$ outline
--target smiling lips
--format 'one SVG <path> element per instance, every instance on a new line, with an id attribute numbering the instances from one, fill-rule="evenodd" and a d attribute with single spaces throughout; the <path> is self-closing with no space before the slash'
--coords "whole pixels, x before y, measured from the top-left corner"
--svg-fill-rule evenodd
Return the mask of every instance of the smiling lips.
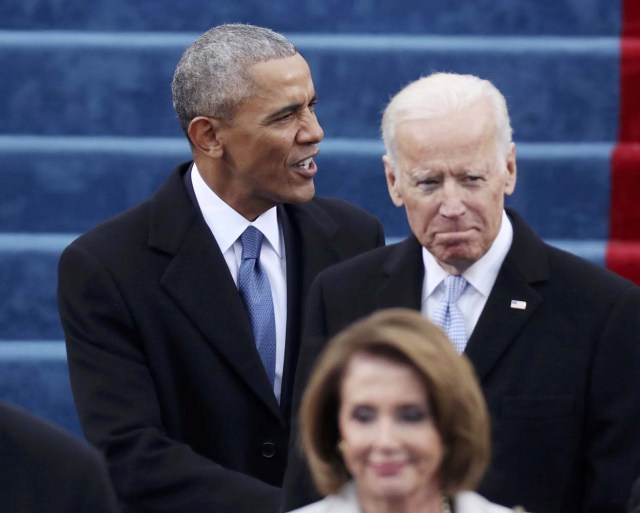
<path id="1" fill-rule="evenodd" d="M 403 469 L 405 465 L 405 461 L 385 461 L 383 462 L 371 462 L 370 465 L 373 470 L 377 474 L 381 476 L 394 475 L 398 473 Z"/>

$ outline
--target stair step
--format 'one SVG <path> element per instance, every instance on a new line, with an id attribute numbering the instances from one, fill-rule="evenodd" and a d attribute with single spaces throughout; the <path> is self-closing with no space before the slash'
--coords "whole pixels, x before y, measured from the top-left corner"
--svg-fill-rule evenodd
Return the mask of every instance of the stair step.
<path id="1" fill-rule="evenodd" d="M 35 414 L 41 416 L 80 435 L 80 428 L 71 393 L 64 343 L 60 338 L 56 340 L 0 340 L 0 399 L 23 407 Z"/>
<path id="2" fill-rule="evenodd" d="M 57 264 L 60 252 L 69 242 L 75 238 L 75 234 L 61 234 L 57 236 L 20 234 L 0 234 L 0 281 L 3 285 L 0 295 L 0 304 L 4 305 L 0 312 L 0 340 L 54 340 L 63 338 L 58 315 L 56 299 L 57 275 Z M 601 239 L 593 240 L 565 240 L 550 239 L 552 244 L 582 256 L 600 265 L 604 265 L 606 248 L 606 241 Z M 392 243 L 405 237 L 400 235 L 388 236 L 388 243 Z M 22 244 L 26 249 L 20 250 Z M 37 248 L 42 243 L 41 249 Z"/>
<path id="3" fill-rule="evenodd" d="M 503 91 L 509 104 L 514 128 L 519 140 L 563 142 L 616 140 L 618 113 L 619 38 L 615 37 L 474 37 L 432 36 L 292 34 L 291 38 L 309 62 L 320 101 L 317 112 L 327 137 L 377 138 L 379 130 L 380 114 L 388 98 L 409 82 L 432 71 L 442 70 L 471 73 L 490 79 Z M 164 33 L 0 32 L 0 65 L 4 76 L 0 98 L 0 134 L 159 136 L 176 137 L 182 135 L 171 103 L 170 86 L 172 74 L 181 53 L 197 34 L 190 33 Z"/>
<path id="4" fill-rule="evenodd" d="M 0 232 L 64 232 L 79 233 L 149 197 L 166 178 L 177 164 L 190 158 L 188 144 L 184 138 L 133 138 L 0 136 Z M 520 210 L 544 238 L 604 239 L 608 237 L 611 143 L 560 144 L 550 143 L 518 143 L 518 185 L 508 204 Z M 381 159 L 384 150 L 381 141 L 362 139 L 324 139 L 318 159 L 319 172 L 316 182 L 318 194 L 342 198 L 363 207 L 381 219 L 389 236 L 399 236 L 408 232 L 404 212 L 394 207 L 388 197 Z"/>
<path id="5" fill-rule="evenodd" d="M 108 0 L 69 0 L 62 2 L 51 0 L 15 0 L 0 3 L 0 28 L 35 30 L 51 29 L 96 30 L 203 31 L 216 24 L 228 22 L 244 22 L 267 26 L 279 31 L 288 32 L 301 30 L 319 32 L 379 32 L 402 31 L 408 33 L 527 34 L 616 34 L 620 31 L 621 0 L 576 0 L 561 2 L 554 0 L 539 0 L 528 2 L 515 2 L 511 0 L 475 0 L 471 2 L 453 2 L 449 0 L 411 1 L 402 3 L 402 8 L 390 1 L 362 0 L 357 2 L 301 0 L 280 0 L 274 3 L 255 0 L 216 2 L 205 0 L 193 0 L 187 2 Z"/>

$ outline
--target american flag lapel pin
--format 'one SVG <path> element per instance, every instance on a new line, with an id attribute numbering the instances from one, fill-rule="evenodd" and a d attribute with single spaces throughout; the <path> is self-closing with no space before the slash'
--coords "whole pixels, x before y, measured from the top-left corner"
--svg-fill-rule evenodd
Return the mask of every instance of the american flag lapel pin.
<path id="1" fill-rule="evenodd" d="M 524 301 L 512 299 L 511 302 L 510 306 L 512 309 L 525 310 L 526 308 L 527 303 Z"/>

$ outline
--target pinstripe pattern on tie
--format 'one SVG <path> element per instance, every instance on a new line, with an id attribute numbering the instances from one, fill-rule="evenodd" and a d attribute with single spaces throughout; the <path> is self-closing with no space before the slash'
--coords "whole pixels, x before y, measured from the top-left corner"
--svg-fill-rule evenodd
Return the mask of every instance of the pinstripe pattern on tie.
<path id="1" fill-rule="evenodd" d="M 458 299 L 466 288 L 467 282 L 463 276 L 457 276 L 449 275 L 444 279 L 445 290 L 441 301 L 433 315 L 433 321 L 445 331 L 458 353 L 462 353 L 466 347 L 467 337 L 464 317 L 457 304 Z"/>
<path id="2" fill-rule="evenodd" d="M 249 226 L 240 237 L 243 248 L 241 263 L 238 276 L 238 286 L 241 297 L 249 316 L 257 349 L 272 386 L 275 378 L 276 343 L 275 317 L 269 280 L 267 275 L 260 265 L 259 261 L 264 235 L 253 226 Z"/>

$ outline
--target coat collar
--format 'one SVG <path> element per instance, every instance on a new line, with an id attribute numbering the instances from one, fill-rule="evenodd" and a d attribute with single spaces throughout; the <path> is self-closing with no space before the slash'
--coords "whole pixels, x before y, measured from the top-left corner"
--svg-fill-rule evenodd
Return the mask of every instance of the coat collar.
<path id="1" fill-rule="evenodd" d="M 531 317 L 542 300 L 541 296 L 534 286 L 547 280 L 549 276 L 549 268 L 546 245 L 514 210 L 506 209 L 515 230 L 512 245 L 502 265 L 490 295 L 466 348 L 465 353 L 473 363 L 480 380 L 485 378 Z M 424 276 L 424 269 L 420 244 L 413 235 L 404 241 L 390 247 L 390 252 L 381 269 L 384 278 L 376 294 L 376 308 L 405 307 L 421 310 L 421 293 Z M 526 303 L 526 309 L 512 308 L 512 300 Z"/>
<path id="2" fill-rule="evenodd" d="M 473 362 L 478 378 L 482 381 L 517 337 L 542 301 L 542 297 L 533 285 L 547 280 L 549 276 L 548 258 L 545 244 L 514 210 L 507 210 L 513 226 L 514 234 L 512 245 L 503 263 L 495 283 L 476 326 L 469 340 L 465 353 Z M 514 307 L 516 300 L 519 307 Z"/>
<path id="3" fill-rule="evenodd" d="M 284 204 L 278 207 L 283 230 L 287 262 L 287 330 L 281 401 L 280 407 L 285 419 L 289 417 L 294 380 L 295 368 L 299 352 L 303 318 L 306 306 L 306 301 L 311 284 L 318 273 L 333 263 L 343 260 L 344 256 L 334 242 L 339 230 L 337 223 L 331 218 L 313 200 L 303 205 Z"/>
<path id="4" fill-rule="evenodd" d="M 287 335 L 282 397 L 286 399 L 284 405 L 278 405 L 254 344 L 250 323 L 238 292 L 221 253 L 197 206 L 190 196 L 184 182 L 184 176 L 190 168 L 191 162 L 179 166 L 150 201 L 149 236 L 148 245 L 153 249 L 167 254 L 170 259 L 161 280 L 161 285 L 199 330 L 210 344 L 238 373 L 252 391 L 279 419 L 288 409 L 289 363 L 296 360 L 303 304 L 301 298 L 306 297 L 311 282 L 317 273 L 340 256 L 331 242 L 340 227 L 315 204 L 297 205 L 281 205 L 278 209 L 282 220 L 287 258 L 288 308 Z"/>
<path id="5" fill-rule="evenodd" d="M 424 274 L 424 266 L 422 260 L 421 246 L 417 239 L 412 235 L 408 239 L 393 246 L 390 254 L 384 263 L 381 270 L 384 277 L 383 283 L 375 295 L 378 308 L 403 307 L 416 309 L 420 310 L 421 297 Z"/>

